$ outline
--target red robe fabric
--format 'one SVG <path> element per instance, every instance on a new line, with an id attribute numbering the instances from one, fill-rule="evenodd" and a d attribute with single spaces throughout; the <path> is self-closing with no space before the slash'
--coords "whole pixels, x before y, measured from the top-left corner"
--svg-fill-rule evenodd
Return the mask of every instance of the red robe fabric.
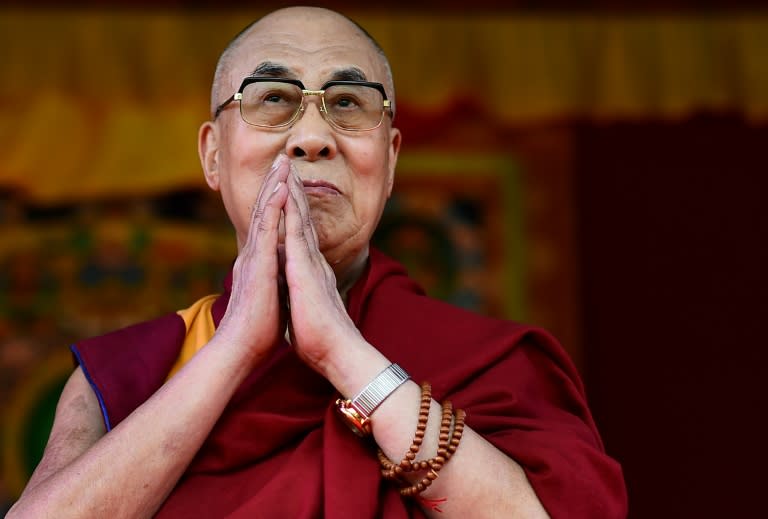
<path id="1" fill-rule="evenodd" d="M 401 365 L 415 381 L 430 380 L 436 400 L 448 399 L 467 412 L 466 423 L 525 468 L 526 476 L 552 518 L 619 518 L 627 516 L 626 492 L 620 465 L 606 455 L 586 403 L 582 384 L 570 360 L 552 337 L 541 329 L 483 317 L 426 297 L 399 264 L 373 249 L 367 270 L 349 294 L 348 312 L 366 339 L 392 361 Z M 240 386 L 210 435 L 159 512 L 157 517 L 192 517 L 391 518 L 424 517 L 416 501 L 401 497 L 391 483 L 381 478 L 374 445 L 353 435 L 335 415 L 333 404 L 338 395 L 328 381 L 303 364 L 285 342 Z M 179 315 L 169 315 L 73 345 L 72 350 L 100 400 L 108 429 L 117 425 L 161 386 L 179 353 L 186 329 Z M 211 310 L 217 325 L 227 307 L 231 280 Z"/>

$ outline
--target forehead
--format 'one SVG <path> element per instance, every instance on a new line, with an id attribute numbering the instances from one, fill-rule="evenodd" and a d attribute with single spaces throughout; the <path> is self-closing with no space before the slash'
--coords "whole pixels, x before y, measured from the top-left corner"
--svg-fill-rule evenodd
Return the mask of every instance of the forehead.
<path id="1" fill-rule="evenodd" d="M 245 35 L 232 58 L 230 78 L 233 84 L 238 84 L 243 77 L 250 75 L 261 65 L 268 63 L 283 67 L 289 71 L 288 75 L 303 81 L 308 88 L 318 87 L 321 83 L 332 78 L 339 70 L 354 69 L 360 70 L 367 80 L 383 82 L 385 78 L 385 71 L 382 59 L 369 40 L 350 22 L 340 17 L 322 16 L 313 18 L 297 16 L 291 18 L 281 17 L 274 21 L 269 18 L 263 19 Z"/>

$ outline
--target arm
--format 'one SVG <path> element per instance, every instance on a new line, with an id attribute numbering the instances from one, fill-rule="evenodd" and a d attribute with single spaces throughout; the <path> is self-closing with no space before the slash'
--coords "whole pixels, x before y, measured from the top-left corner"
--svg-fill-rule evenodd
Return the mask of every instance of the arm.
<path id="1" fill-rule="evenodd" d="M 20 499 L 9 512 L 8 517 L 150 517 L 158 509 L 196 452 L 244 375 L 236 356 L 225 354 L 221 345 L 214 345 L 213 341 L 177 375 L 109 434 L 105 434 L 98 402 L 80 369 L 75 371 L 68 382 L 58 404 L 53 428 L 43 457 Z"/>
<path id="2" fill-rule="evenodd" d="M 308 206 L 300 184 L 293 173 L 289 179 L 290 195 L 286 203 L 286 272 L 291 304 L 291 339 L 301 357 L 331 382 L 342 395 L 351 396 L 363 387 L 391 362 L 363 338 L 349 318 L 337 291 L 333 272 L 319 251 L 317 238 L 311 225 Z M 425 512 L 436 517 L 548 517 L 518 464 L 467 427 L 460 446 L 451 460 L 441 471 L 439 476 L 423 497 L 447 497 L 448 501 L 441 506 L 443 513 L 437 514 L 427 507 Z M 420 396 L 419 386 L 413 382 L 407 382 L 392 394 L 374 413 L 373 431 L 376 442 L 392 460 L 399 460 L 411 444 L 416 426 Z M 441 407 L 433 400 L 428 425 L 421 451 L 425 457 L 436 454 Z"/>
<path id="3" fill-rule="evenodd" d="M 162 504 L 200 447 L 240 383 L 265 356 L 281 334 L 281 316 L 277 283 L 254 282 L 266 279 L 277 280 L 277 226 L 287 193 L 285 185 L 286 171 L 274 168 L 265 180 L 261 194 L 254 208 L 249 237 L 235 263 L 230 304 L 214 337 L 169 381 L 114 429 L 105 435 L 98 403 L 80 368 L 74 372 L 60 398 L 51 435 L 43 458 L 20 499 L 9 512 L 8 517 L 151 517 Z"/>
<path id="4" fill-rule="evenodd" d="M 511 517 L 531 518 L 548 517 L 519 464 L 500 451 L 467 426 L 455 454 L 439 473 L 439 476 L 427 490 L 420 495 L 427 499 L 447 498 L 440 506 L 442 513 L 436 513 L 432 508 L 423 507 L 428 516 L 445 518 L 458 517 Z M 414 381 L 408 381 L 383 402 L 372 417 L 374 439 L 391 460 L 399 461 L 410 446 L 416 429 L 420 392 L 419 386 Z M 328 359 L 329 380 L 337 380 L 342 387 L 349 387 L 341 393 L 352 396 L 378 373 L 373 373 L 364 382 L 359 375 L 364 366 L 374 366 L 379 359 L 381 370 L 391 363 L 376 352 L 370 351 L 373 347 L 367 343 L 356 346 L 360 353 L 359 358 L 349 359 L 350 351 L 346 352 L 343 359 L 333 357 Z M 440 420 L 440 405 L 433 400 L 428 424 L 418 459 L 432 457 L 436 454 Z"/>

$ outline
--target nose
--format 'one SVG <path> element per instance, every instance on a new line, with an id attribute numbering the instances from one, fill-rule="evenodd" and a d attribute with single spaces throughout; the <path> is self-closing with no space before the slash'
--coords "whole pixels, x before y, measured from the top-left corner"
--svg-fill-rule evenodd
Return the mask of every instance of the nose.
<path id="1" fill-rule="evenodd" d="M 337 151 L 337 144 L 335 138 L 334 131 L 322 115 L 318 102 L 310 102 L 309 99 L 305 99 L 304 111 L 299 118 L 289 130 L 289 136 L 286 143 L 286 154 L 291 158 L 298 158 L 311 161 L 323 159 L 330 159 L 334 157 Z"/>

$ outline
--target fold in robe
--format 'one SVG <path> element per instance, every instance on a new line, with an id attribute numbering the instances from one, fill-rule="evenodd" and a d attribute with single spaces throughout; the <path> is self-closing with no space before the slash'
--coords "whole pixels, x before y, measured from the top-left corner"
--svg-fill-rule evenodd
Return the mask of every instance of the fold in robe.
<path id="1" fill-rule="evenodd" d="M 573 365 L 555 339 L 541 329 L 484 317 L 426 297 L 400 265 L 372 248 L 368 268 L 349 294 L 348 313 L 367 341 L 407 371 L 416 382 L 430 381 L 437 401 L 448 399 L 467 412 L 466 424 L 521 465 L 541 502 L 552 518 L 617 518 L 627 516 L 626 492 L 620 465 L 606 454 L 585 400 L 583 386 Z M 392 483 L 381 478 L 374 444 L 354 436 L 335 414 L 333 403 L 339 395 L 328 381 L 304 364 L 284 341 L 238 388 L 212 431 L 156 517 L 192 517 L 391 518 L 424 517 L 416 501 L 401 497 Z M 176 313 L 74 344 L 71 348 L 99 399 L 108 429 L 115 427 L 162 385 L 179 356 L 188 328 L 181 316 Z M 225 291 L 209 306 L 213 323 L 217 326 L 225 311 L 231 288 L 231 276 L 225 283 Z"/>

